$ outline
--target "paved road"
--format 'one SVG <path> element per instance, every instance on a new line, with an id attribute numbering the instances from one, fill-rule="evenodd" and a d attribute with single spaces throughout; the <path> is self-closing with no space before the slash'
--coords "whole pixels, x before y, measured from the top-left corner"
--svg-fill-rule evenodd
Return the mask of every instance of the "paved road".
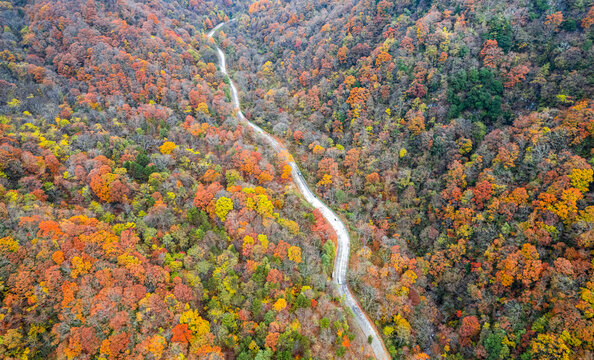
<path id="1" fill-rule="evenodd" d="M 348 232 L 344 224 L 338 216 L 327 206 L 310 190 L 297 165 L 293 160 L 289 164 L 292 169 L 292 177 L 299 190 L 310 204 L 321 212 L 326 219 L 333 227 L 337 235 L 337 251 L 332 279 L 337 286 L 339 293 L 343 296 L 345 305 L 352 310 L 356 322 L 366 337 L 372 336 L 373 340 L 371 346 L 377 360 L 386 360 L 391 359 L 385 347 L 381 338 L 372 325 L 370 321 L 350 292 L 346 280 L 349 256 L 350 240 Z M 231 90 L 232 101 L 237 110 L 237 115 L 240 121 L 244 122 L 269 143 L 272 148 L 279 152 L 287 150 L 284 146 L 258 126 L 247 120 L 241 110 L 238 93 L 234 83 L 228 75 L 226 65 L 226 59 L 222 50 L 217 45 L 216 47 L 221 71 L 228 76 Z M 227 23 L 220 23 L 207 34 L 209 38 L 222 26 Z"/>

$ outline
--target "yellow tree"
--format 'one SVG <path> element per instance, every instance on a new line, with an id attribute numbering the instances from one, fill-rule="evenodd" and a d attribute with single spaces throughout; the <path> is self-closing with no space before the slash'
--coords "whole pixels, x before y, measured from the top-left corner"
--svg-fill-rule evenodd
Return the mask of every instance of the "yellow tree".
<path id="1" fill-rule="evenodd" d="M 165 141 L 159 148 L 161 153 L 164 154 L 169 154 L 177 147 L 174 142 L 169 141 Z"/>
<path id="2" fill-rule="evenodd" d="M 273 306 L 274 310 L 279 311 L 279 312 L 284 309 L 286 308 L 287 304 L 285 299 L 281 298 L 275 302 Z"/>
<path id="3" fill-rule="evenodd" d="M 215 208 L 215 212 L 217 216 L 222 220 L 220 221 L 225 221 L 226 218 L 228 214 L 232 209 L 233 211 L 233 203 L 231 199 L 225 197 L 221 197 L 216 201 Z"/>
<path id="4" fill-rule="evenodd" d="M 299 247 L 295 246 L 291 246 L 288 250 L 288 259 L 298 264 L 301 262 L 301 250 Z"/>
<path id="5" fill-rule="evenodd" d="M 258 195 L 257 196 L 257 206 L 256 210 L 261 216 L 266 217 L 272 217 L 273 208 L 274 208 L 272 203 L 265 194 L 260 194 Z"/>
<path id="6" fill-rule="evenodd" d="M 563 340 L 554 334 L 538 334 L 537 338 L 531 342 L 531 351 L 534 359 L 543 360 L 556 359 L 565 360 L 569 360 L 570 350 Z"/>
<path id="7" fill-rule="evenodd" d="M 587 192 L 590 184 L 593 180 L 594 173 L 593 169 L 589 168 L 590 169 L 573 169 L 569 177 L 571 181 L 571 185 L 578 190 L 583 193 Z"/>

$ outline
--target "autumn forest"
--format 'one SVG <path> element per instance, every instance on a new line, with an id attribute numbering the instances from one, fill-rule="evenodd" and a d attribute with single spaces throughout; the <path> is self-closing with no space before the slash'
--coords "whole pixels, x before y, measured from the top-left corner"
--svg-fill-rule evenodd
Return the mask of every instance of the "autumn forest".
<path id="1" fill-rule="evenodd" d="M 563 360 L 594 359 L 594 5 L 591 0 L 16 0 L 0 2 L 0 359 L 240 359 L 410 359 Z M 328 211 L 322 211 L 296 184 L 300 178 Z M 346 261 L 344 285 L 336 279 L 342 259 Z M 234 104 L 236 87 L 240 108 Z"/>

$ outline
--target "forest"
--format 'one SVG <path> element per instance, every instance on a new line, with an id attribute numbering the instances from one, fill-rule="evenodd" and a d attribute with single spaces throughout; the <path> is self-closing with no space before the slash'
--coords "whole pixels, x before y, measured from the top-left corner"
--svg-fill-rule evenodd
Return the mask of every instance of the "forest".
<path id="1" fill-rule="evenodd" d="M 336 232 L 320 212 L 306 202 L 293 183 L 289 161 L 296 160 L 311 189 L 346 222 L 351 236 L 347 283 L 393 359 L 543 359 L 590 359 L 594 355 L 594 5 L 588 0 L 551 1 L 440 0 L 17 0 L 0 2 L 0 336 L 0 359 L 373 359 L 369 339 L 364 337 L 331 280 L 337 248 Z M 239 89 L 242 113 L 285 145 L 290 152 L 277 153 L 237 119 L 228 78 L 219 69 L 215 43 L 225 52 L 229 74 Z M 229 22 L 210 38 L 206 34 L 221 22 Z"/>

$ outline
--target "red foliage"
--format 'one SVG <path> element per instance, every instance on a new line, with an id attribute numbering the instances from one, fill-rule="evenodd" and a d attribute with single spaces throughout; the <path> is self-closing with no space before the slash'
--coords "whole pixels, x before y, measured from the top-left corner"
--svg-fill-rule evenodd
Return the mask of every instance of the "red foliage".
<path id="1" fill-rule="evenodd" d="M 192 331 L 188 328 L 188 324 L 177 324 L 172 330 L 172 335 L 171 342 L 176 342 L 186 344 L 191 340 L 192 335 Z"/>
<path id="2" fill-rule="evenodd" d="M 199 184 L 193 201 L 193 205 L 203 210 L 207 210 L 207 205 L 213 200 L 214 196 L 217 192 L 223 188 L 217 181 L 207 186 L 206 188 L 203 184 Z"/>
<path id="3" fill-rule="evenodd" d="M 477 184 L 473 191 L 474 197 L 474 201 L 477 205 L 479 209 L 483 208 L 484 203 L 490 199 L 492 192 L 492 184 L 485 179 Z"/>
<path id="4" fill-rule="evenodd" d="M 467 316 L 462 319 L 460 328 L 458 332 L 461 338 L 461 343 L 466 346 L 470 341 L 470 339 L 476 336 L 480 331 L 481 327 L 479 322 L 476 316 Z"/>

